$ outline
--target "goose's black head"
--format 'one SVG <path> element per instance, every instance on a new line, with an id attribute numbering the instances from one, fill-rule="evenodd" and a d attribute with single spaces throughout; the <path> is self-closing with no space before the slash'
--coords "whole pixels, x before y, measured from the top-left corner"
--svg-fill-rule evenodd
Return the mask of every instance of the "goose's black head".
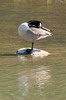
<path id="1" fill-rule="evenodd" d="M 42 23 L 39 21 L 35 20 L 31 20 L 29 21 L 28 22 L 28 26 L 31 27 L 39 28 L 42 27 Z"/>

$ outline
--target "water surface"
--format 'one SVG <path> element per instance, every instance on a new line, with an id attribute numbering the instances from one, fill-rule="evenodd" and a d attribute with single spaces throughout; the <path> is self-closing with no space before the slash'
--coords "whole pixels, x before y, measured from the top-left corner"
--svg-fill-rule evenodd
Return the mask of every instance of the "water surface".
<path id="1" fill-rule="evenodd" d="M 54 0 L 0 0 L 0 100 L 66 100 L 66 0 L 58 0 L 52 1 Z M 49 52 L 52 54 L 48 56 L 43 58 L 37 58 L 35 59 L 30 56 L 26 56 L 24 60 L 24 58 L 20 59 L 20 57 L 16 56 L 15 53 L 18 49 L 25 47 L 30 47 L 32 43 L 21 40 L 20 36 L 18 34 L 18 28 L 19 24 L 32 19 L 36 19 L 42 21 L 44 26 L 52 30 L 53 32 L 53 36 L 36 42 L 35 44 L 35 48 L 41 49 Z"/>

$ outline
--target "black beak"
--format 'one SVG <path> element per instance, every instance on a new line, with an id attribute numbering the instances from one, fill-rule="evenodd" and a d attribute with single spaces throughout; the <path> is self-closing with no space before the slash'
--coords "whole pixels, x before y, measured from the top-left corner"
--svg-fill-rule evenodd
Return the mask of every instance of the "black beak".
<path id="1" fill-rule="evenodd" d="M 44 27 L 41 27 L 42 29 L 48 31 L 48 32 L 52 32 L 53 31 Z"/>

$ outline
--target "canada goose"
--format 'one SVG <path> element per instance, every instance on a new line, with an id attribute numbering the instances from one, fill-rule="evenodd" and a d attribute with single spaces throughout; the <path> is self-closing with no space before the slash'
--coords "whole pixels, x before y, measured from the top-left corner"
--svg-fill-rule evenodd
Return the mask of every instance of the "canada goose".
<path id="1" fill-rule="evenodd" d="M 31 53 L 31 51 L 32 51 L 34 46 L 34 42 L 37 40 L 39 40 L 43 38 L 45 38 L 51 36 L 51 34 L 50 30 L 42 26 L 42 25 L 41 21 L 34 20 L 30 20 L 30 21 L 20 24 L 18 28 L 18 32 L 21 37 L 25 40 L 27 41 L 31 41 L 32 42 L 32 46 L 31 49 L 27 49 L 26 51 L 27 53 Z"/>

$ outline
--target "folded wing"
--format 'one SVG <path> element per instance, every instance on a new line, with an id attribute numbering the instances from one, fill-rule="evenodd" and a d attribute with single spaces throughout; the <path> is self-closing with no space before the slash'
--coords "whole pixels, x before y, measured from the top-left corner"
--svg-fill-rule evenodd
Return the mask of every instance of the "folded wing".
<path id="1" fill-rule="evenodd" d="M 51 33 L 48 31 L 41 28 L 29 28 L 27 31 L 28 35 L 32 37 L 36 40 L 37 40 L 48 37 L 49 36 L 51 36 Z"/>

